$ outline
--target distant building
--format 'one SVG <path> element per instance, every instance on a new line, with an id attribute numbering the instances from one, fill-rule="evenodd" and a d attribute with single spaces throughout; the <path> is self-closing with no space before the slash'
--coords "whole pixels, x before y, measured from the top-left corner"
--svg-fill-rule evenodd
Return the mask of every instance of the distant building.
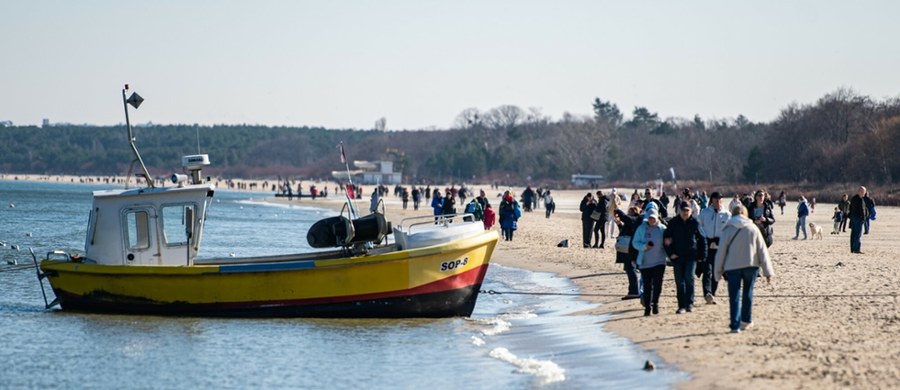
<path id="1" fill-rule="evenodd" d="M 50 125 L 50 120 L 48 118 L 44 118 L 42 121 L 42 127 L 49 127 Z"/>
<path id="2" fill-rule="evenodd" d="M 354 161 L 353 166 L 358 169 L 349 171 L 349 175 L 356 184 L 400 184 L 402 181 L 402 172 L 393 172 L 393 161 Z M 336 179 L 342 181 L 348 181 L 348 171 L 332 171 L 332 176 Z"/>
<path id="3" fill-rule="evenodd" d="M 587 186 L 594 187 L 599 184 L 605 182 L 605 177 L 601 175 L 572 174 L 571 177 L 571 181 L 574 186 L 580 186 L 578 187 Z"/>

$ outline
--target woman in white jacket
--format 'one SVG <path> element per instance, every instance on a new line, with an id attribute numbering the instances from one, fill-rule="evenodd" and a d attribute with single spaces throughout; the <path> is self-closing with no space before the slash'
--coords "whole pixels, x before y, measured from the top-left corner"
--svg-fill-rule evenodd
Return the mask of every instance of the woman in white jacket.
<path id="1" fill-rule="evenodd" d="M 749 218 L 747 209 L 741 204 L 732 209 L 732 216 L 723 230 L 719 248 L 715 261 L 715 280 L 720 281 L 724 275 L 727 280 L 730 306 L 730 328 L 733 334 L 752 327 L 752 314 L 753 292 L 755 282 L 761 269 L 769 285 L 774 272 L 765 241 L 759 230 Z"/>

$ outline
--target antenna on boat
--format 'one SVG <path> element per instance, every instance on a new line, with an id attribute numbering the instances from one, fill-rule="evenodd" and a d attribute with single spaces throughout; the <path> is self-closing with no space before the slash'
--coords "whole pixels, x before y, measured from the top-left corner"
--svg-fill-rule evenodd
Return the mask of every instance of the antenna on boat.
<path id="1" fill-rule="evenodd" d="M 126 93 L 129 88 L 128 84 L 125 84 L 122 94 L 124 108 L 125 112 L 129 143 L 134 154 L 135 158 L 129 168 L 128 175 L 126 182 L 126 187 L 130 180 L 134 165 L 135 162 L 139 162 L 143 173 L 139 174 L 143 176 L 149 188 L 153 188 L 154 186 L 153 182 L 145 165 L 136 147 L 131 125 L 129 117 L 128 106 L 130 104 L 136 109 L 140 106 L 144 99 L 135 92 L 130 97 L 126 98 Z"/>
<path id="2" fill-rule="evenodd" d="M 348 161 L 345 154 L 343 145 L 343 141 L 340 141 L 339 147 L 340 151 L 341 162 L 345 163 L 345 168 L 347 173 L 347 177 L 350 188 L 354 188 L 352 181 L 352 177 L 350 173 Z M 350 196 L 349 191 L 345 188 L 344 192 L 348 202 L 351 219 L 355 219 L 359 217 L 359 215 L 355 208 L 354 203 Z"/>

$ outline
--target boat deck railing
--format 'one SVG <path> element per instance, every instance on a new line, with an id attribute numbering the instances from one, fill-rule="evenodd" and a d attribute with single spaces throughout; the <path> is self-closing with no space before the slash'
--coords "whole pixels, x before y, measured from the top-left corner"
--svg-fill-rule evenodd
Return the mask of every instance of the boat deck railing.
<path id="1" fill-rule="evenodd" d="M 455 224 L 481 223 L 475 219 L 474 214 L 470 213 L 465 213 L 461 214 L 448 214 L 437 216 L 419 216 L 402 219 L 398 227 L 402 232 L 408 221 L 413 221 L 406 227 L 405 232 L 408 234 L 412 234 L 413 227 L 423 228 L 428 227 L 441 227 L 448 228 Z"/>

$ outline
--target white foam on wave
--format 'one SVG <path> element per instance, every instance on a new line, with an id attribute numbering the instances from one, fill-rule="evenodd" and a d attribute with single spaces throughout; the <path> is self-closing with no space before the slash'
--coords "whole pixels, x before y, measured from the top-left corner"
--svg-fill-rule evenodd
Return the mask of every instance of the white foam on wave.
<path id="1" fill-rule="evenodd" d="M 540 360 L 529 358 L 520 358 L 505 348 L 496 348 L 490 351 L 489 355 L 500 360 L 510 363 L 517 367 L 517 372 L 533 375 L 539 378 L 542 385 L 551 383 L 560 382 L 565 380 L 565 370 L 554 362 L 547 360 Z"/>
<path id="2" fill-rule="evenodd" d="M 502 314 L 492 318 L 479 319 L 475 320 L 477 324 L 489 326 L 487 327 L 489 328 L 480 330 L 481 334 L 485 336 L 493 336 L 510 330 L 512 324 L 508 321 L 515 320 L 522 320 L 534 318 L 538 317 L 534 312 L 528 311 L 522 311 L 524 312 Z"/>
<path id="3" fill-rule="evenodd" d="M 486 344 L 485 340 L 481 338 L 476 336 L 473 336 L 471 337 L 473 345 L 481 347 L 479 346 L 482 346 Z"/>
<path id="4" fill-rule="evenodd" d="M 480 323 L 490 326 L 489 328 L 481 330 L 482 335 L 487 336 L 493 336 L 507 331 L 511 328 L 511 323 L 502 319 L 498 317 L 487 319 L 479 320 Z"/>

